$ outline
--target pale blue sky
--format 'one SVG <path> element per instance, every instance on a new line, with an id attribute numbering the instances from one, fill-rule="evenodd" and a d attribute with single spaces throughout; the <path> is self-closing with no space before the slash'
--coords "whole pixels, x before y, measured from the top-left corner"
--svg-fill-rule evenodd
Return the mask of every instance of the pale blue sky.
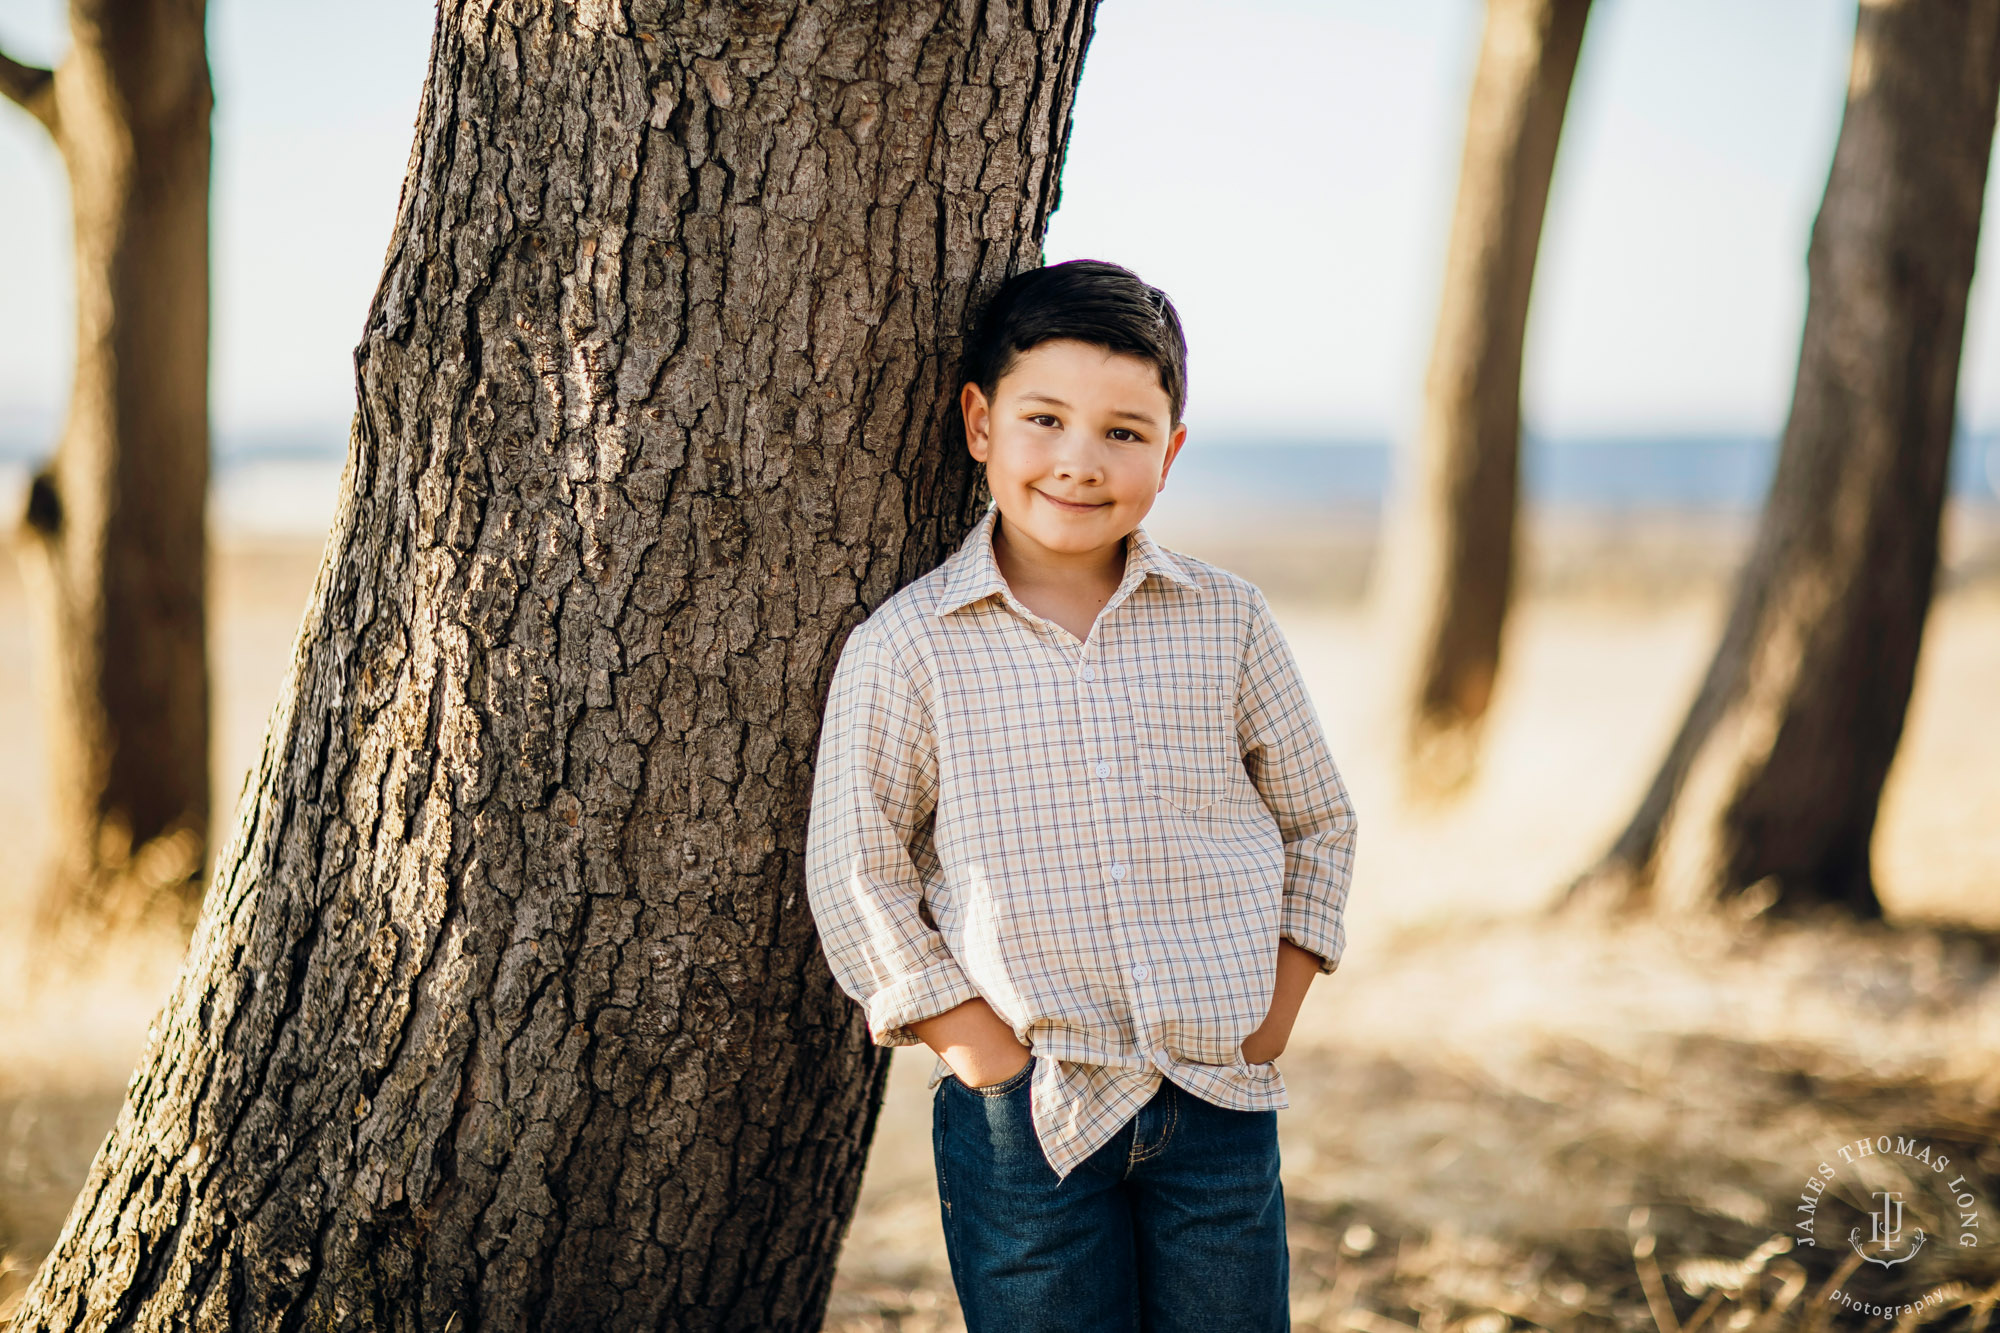
<path id="1" fill-rule="evenodd" d="M 1412 422 L 1434 312 L 1480 10 L 1476 0 L 1106 0 L 1080 94 L 1062 205 L 1048 237 L 1050 259 L 1092 255 L 1127 263 L 1174 295 L 1191 333 L 1191 426 L 1210 438 L 1264 433 L 1388 437 Z M 1804 302 L 1804 250 L 1839 121 L 1853 6 L 1825 0 L 1599 0 L 1588 34 L 1553 194 L 1532 318 L 1525 404 L 1530 427 L 1549 433 L 1774 432 L 1784 419 Z M 211 47 L 217 89 L 214 409 L 220 432 L 319 430 L 342 438 L 351 405 L 351 357 L 388 239 L 427 55 L 432 10 L 415 0 L 211 0 Z M 54 419 L 67 386 L 70 318 L 66 201 L 57 158 L 24 115 L 1 112 L 0 432 Z M 1999 283 L 1979 282 L 1961 395 L 1969 428 L 2000 427 Z M 0 0 L 0 40 L 21 59 L 54 59 L 61 43 L 61 0 Z"/>

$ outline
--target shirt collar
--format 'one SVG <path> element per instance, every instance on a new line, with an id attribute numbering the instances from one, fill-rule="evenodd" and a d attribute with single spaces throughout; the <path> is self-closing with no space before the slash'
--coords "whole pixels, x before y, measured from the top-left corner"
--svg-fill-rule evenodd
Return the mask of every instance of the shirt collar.
<path id="1" fill-rule="evenodd" d="M 993 529 L 1000 513 L 992 503 L 946 564 L 948 572 L 933 611 L 940 618 L 997 593 L 1008 594 L 1008 587 L 997 563 L 992 544 Z M 1112 602 L 1122 599 L 1148 574 L 1155 574 L 1197 593 L 1200 585 L 1147 534 L 1142 526 L 1134 530 L 1127 543 L 1125 574 Z"/>

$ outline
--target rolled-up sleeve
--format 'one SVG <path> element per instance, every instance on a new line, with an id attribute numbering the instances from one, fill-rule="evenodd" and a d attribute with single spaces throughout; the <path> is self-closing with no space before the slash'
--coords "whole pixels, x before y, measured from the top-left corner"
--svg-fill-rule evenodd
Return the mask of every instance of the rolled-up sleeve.
<path id="1" fill-rule="evenodd" d="M 806 866 L 808 897 L 829 966 L 841 987 L 864 1006 L 871 1039 L 884 1047 L 918 1043 L 909 1025 L 942 1013 L 978 994 L 922 910 L 923 888 L 917 857 L 934 820 L 938 781 L 936 745 L 922 702 L 880 635 L 866 621 L 851 634 L 837 663 L 821 728 L 808 826 Z"/>
<path id="2" fill-rule="evenodd" d="M 1319 957 L 1323 973 L 1335 970 L 1344 949 L 1344 907 L 1353 870 L 1358 825 L 1355 810 L 1335 764 L 1294 656 L 1261 593 L 1255 599 L 1237 705 L 1238 736 L 1246 771 L 1276 821 L 1284 844 L 1284 880 L 1280 935 Z"/>

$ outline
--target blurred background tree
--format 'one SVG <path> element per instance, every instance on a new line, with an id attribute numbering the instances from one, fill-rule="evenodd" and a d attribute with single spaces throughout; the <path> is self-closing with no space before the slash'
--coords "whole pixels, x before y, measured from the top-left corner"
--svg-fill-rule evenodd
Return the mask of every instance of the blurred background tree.
<path id="1" fill-rule="evenodd" d="M 1752 891 L 1784 910 L 1828 904 L 1868 917 L 1881 914 L 1870 861 L 1878 804 L 1902 731 L 1939 559 L 1939 524 L 1955 427 L 1960 362 L 2000 85 L 2000 4 L 1992 0 L 1865 0 L 1855 32 L 1847 105 L 1808 255 L 1809 296 L 1792 405 L 1766 506 L 1717 650 L 1681 729 L 1631 822 L 1571 897 L 1690 907 Z"/>
<path id="2" fill-rule="evenodd" d="M 67 170 L 73 222 L 76 295 L 76 357 L 68 414 L 54 456 L 31 480 L 22 522 L 22 547 L 38 610 L 54 849 L 36 922 L 42 936 L 85 947 L 118 928 L 160 921 L 185 931 L 201 898 L 210 814 L 205 519 L 208 466 L 210 79 L 206 53 L 204 0 L 72 0 L 69 54 L 51 71 L 0 56 L 0 90 L 48 130 Z"/>
<path id="3" fill-rule="evenodd" d="M 1522 363 L 1532 285 L 1556 156 L 1591 0 L 1488 0 L 1467 117 L 1460 177 L 1418 434 L 1389 529 L 1379 595 L 1397 638 L 1404 787 L 1415 800 L 1441 800 L 1463 790 L 1475 772 L 1481 727 L 1493 697 L 1515 568 L 1520 456 Z"/>

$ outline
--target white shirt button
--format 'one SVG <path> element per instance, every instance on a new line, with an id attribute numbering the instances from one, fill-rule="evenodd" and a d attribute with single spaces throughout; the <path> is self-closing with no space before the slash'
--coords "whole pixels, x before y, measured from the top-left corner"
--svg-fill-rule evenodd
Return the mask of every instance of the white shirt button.
<path id="1" fill-rule="evenodd" d="M 1145 965 L 1141 964 L 1133 966 L 1130 970 L 1130 974 L 1133 979 L 1141 981 L 1145 980 L 1148 975 L 1148 969 Z"/>
<path id="2" fill-rule="evenodd" d="M 1094 667 L 1086 664 L 1081 670 L 1080 674 L 1083 681 L 1088 682 L 1094 681 L 1097 673 Z"/>
<path id="3" fill-rule="evenodd" d="M 1098 762 L 1095 767 L 1095 773 L 1098 778 L 1106 778 L 1110 775 L 1111 767 L 1108 762 Z"/>
<path id="4" fill-rule="evenodd" d="M 1127 869 L 1125 865 L 1121 863 L 1114 863 L 1110 868 L 1110 874 L 1112 879 L 1116 881 L 1121 881 L 1126 877 Z"/>

